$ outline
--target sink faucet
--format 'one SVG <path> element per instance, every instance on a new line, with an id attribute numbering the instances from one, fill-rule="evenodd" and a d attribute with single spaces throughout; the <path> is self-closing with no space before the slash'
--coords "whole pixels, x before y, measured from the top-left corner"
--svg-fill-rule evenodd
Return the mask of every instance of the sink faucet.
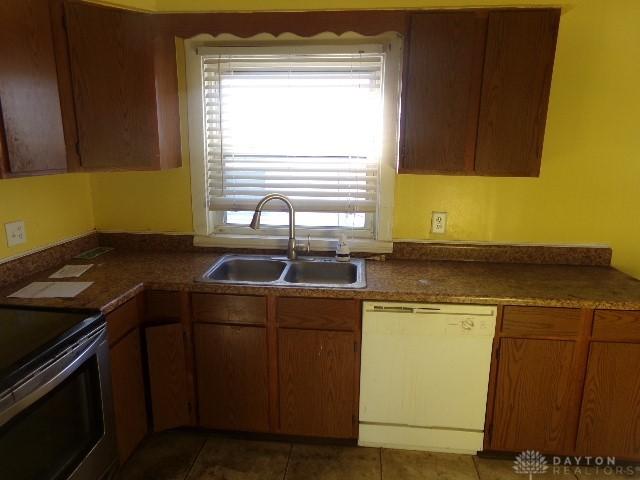
<path id="1" fill-rule="evenodd" d="M 288 259 L 293 260 L 297 259 L 295 232 L 295 210 L 289 198 L 283 195 L 276 193 L 271 193 L 261 199 L 256 206 L 252 220 L 249 227 L 257 231 L 260 227 L 260 217 L 265 204 L 272 200 L 280 200 L 286 204 L 289 212 L 289 237 L 287 249 L 287 255 Z"/>

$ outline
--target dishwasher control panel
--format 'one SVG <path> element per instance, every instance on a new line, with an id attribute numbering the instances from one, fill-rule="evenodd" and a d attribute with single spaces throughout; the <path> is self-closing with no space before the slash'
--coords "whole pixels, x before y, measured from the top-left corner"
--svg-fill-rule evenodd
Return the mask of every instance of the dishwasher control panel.
<path id="1" fill-rule="evenodd" d="M 473 335 L 492 336 L 494 333 L 494 328 L 495 322 L 493 318 L 486 319 L 488 318 L 469 316 L 461 316 L 459 319 L 452 316 L 447 323 L 447 327 L 446 329 L 447 333 L 453 333 Z"/>
<path id="2" fill-rule="evenodd" d="M 384 319 L 388 321 L 396 321 L 407 329 L 416 327 L 417 322 L 421 331 L 428 331 L 431 335 L 446 336 L 467 336 L 494 337 L 497 312 L 497 306 L 454 304 L 429 304 L 386 302 L 364 302 L 364 317 Z"/>

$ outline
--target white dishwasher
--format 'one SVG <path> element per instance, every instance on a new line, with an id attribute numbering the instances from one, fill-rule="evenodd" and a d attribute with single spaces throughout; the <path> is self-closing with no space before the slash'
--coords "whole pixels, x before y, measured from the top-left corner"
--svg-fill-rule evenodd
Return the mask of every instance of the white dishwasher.
<path id="1" fill-rule="evenodd" d="M 364 302 L 363 318 L 359 428 L 359 444 L 365 446 L 473 453 L 482 449 L 483 434 L 492 346 L 495 327 L 497 306 L 399 303 L 394 302 Z"/>

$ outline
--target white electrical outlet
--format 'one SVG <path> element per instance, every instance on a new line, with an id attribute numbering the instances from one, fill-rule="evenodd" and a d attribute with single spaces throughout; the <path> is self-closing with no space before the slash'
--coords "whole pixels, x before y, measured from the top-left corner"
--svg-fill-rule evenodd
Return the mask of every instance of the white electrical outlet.
<path id="1" fill-rule="evenodd" d="M 18 221 L 5 224 L 5 228 L 8 248 L 25 243 L 27 239 L 25 225 L 24 221 Z"/>
<path id="2" fill-rule="evenodd" d="M 447 217 L 447 212 L 432 212 L 431 227 L 431 233 L 438 234 L 442 234 L 446 233 Z"/>

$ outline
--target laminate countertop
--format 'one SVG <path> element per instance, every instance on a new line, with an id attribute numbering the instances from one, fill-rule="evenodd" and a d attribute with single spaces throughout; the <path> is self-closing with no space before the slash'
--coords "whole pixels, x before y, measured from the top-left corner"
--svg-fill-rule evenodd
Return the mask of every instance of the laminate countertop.
<path id="1" fill-rule="evenodd" d="M 439 303 L 498 304 L 635 310 L 640 308 L 640 281 L 611 267 L 493 263 L 453 261 L 423 261 L 407 260 L 367 261 L 367 287 L 363 289 L 343 289 L 224 285 L 200 283 L 196 280 L 219 258 L 219 254 L 185 252 L 167 253 L 125 252 L 116 250 L 89 261 L 73 261 L 65 263 L 94 263 L 93 268 L 76 280 L 95 282 L 89 288 L 73 299 L 14 299 L 6 296 L 33 281 L 47 281 L 49 275 L 58 268 L 44 271 L 2 288 L 0 292 L 0 304 L 89 308 L 101 309 L 106 314 L 145 289 L 233 294 L 350 298 L 384 301 L 407 301 Z"/>

